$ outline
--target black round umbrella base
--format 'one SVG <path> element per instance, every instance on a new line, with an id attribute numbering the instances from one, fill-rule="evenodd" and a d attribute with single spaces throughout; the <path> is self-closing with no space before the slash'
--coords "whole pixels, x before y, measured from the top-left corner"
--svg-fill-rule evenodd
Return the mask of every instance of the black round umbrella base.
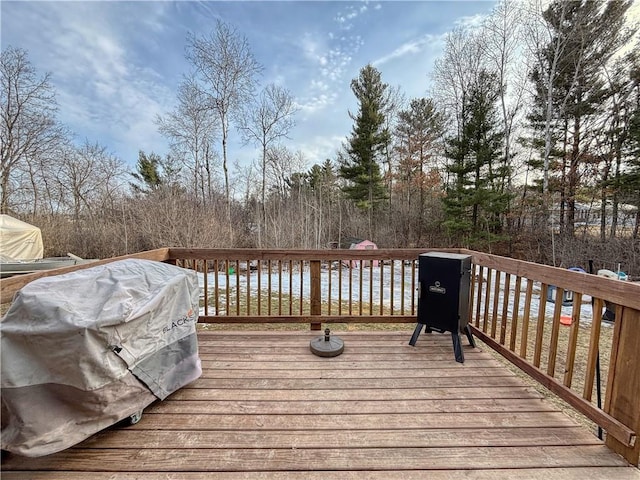
<path id="1" fill-rule="evenodd" d="M 333 336 L 327 341 L 323 335 L 311 341 L 310 346 L 311 352 L 316 355 L 322 357 L 334 357 L 340 355 L 344 350 L 344 341 L 338 337 Z"/>

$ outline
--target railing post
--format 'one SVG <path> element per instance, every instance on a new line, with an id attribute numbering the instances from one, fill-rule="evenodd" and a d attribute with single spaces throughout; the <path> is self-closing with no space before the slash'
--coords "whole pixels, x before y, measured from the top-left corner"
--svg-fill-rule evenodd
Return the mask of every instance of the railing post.
<path id="1" fill-rule="evenodd" d="M 616 315 L 612 355 L 606 394 L 605 411 L 610 415 L 634 430 L 637 436 L 640 431 L 640 311 L 626 307 L 617 307 Z M 636 439 L 635 444 L 631 447 L 626 446 L 611 436 L 607 436 L 606 441 L 607 446 L 624 457 L 633 465 L 638 465 L 640 454 L 640 440 Z"/>
<path id="2" fill-rule="evenodd" d="M 321 286 L 320 282 L 321 272 L 321 262 L 318 260 L 311 260 L 310 265 L 310 314 L 320 316 L 321 314 Z M 321 322 L 312 322 L 310 326 L 312 330 L 321 330 Z"/>

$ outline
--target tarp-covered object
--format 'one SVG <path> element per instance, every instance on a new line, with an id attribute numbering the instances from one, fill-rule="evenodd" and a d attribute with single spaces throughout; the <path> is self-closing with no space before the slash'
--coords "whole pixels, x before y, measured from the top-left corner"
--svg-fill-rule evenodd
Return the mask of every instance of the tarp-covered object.
<path id="1" fill-rule="evenodd" d="M 43 245 L 41 231 L 38 227 L 34 226 L 5 214 L 0 214 L 0 253 L 6 258 L 13 260 L 35 260 L 43 258 Z"/>
<path id="2" fill-rule="evenodd" d="M 199 307 L 199 288 L 195 272 L 167 264 L 143 260 L 128 259 L 57 276 L 42 278 L 29 283 L 17 293 L 9 310 L 0 323 L 1 355 L 2 449 L 26 456 L 38 456 L 53 453 L 74 445 L 91 435 L 138 412 L 157 399 L 163 399 L 174 391 L 198 378 L 202 374 L 197 345 L 196 329 Z"/>
<path id="3" fill-rule="evenodd" d="M 363 240 L 356 243 L 352 243 L 350 246 L 350 249 L 359 250 L 374 250 L 378 249 L 377 245 L 373 242 L 368 240 Z M 378 260 L 369 261 L 365 260 L 366 261 L 362 261 L 362 266 L 369 267 L 374 267 L 374 268 L 378 266 Z M 351 260 L 351 268 L 359 268 L 361 264 L 361 260 Z"/>

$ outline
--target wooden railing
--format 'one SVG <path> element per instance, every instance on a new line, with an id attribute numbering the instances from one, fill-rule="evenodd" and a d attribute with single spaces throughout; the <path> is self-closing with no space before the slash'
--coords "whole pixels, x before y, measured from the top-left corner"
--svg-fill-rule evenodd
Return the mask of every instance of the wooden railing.
<path id="1" fill-rule="evenodd" d="M 637 466 L 640 452 L 640 443 L 636 438 L 640 425 L 640 285 L 589 274 L 541 265 L 470 251 L 475 269 L 470 308 L 473 333 L 519 368 L 607 431 L 606 444 Z M 603 313 L 607 310 L 616 317 L 613 324 L 603 322 Z M 598 401 L 599 384 L 606 386 L 603 401 Z"/>
<path id="2" fill-rule="evenodd" d="M 416 300 L 417 278 L 416 264 L 418 255 L 430 250 L 421 249 L 387 250 L 272 250 L 236 249 L 225 250 L 181 249 L 171 248 L 168 254 L 170 261 L 180 266 L 201 272 L 202 305 L 200 323 L 310 323 L 312 329 L 320 329 L 320 323 L 415 323 L 417 308 Z"/>
<path id="3" fill-rule="evenodd" d="M 640 444 L 635 438 L 640 426 L 640 285 L 572 271 L 461 249 L 451 251 L 472 256 L 473 270 L 470 301 L 470 320 L 474 335 L 608 432 L 605 443 L 634 464 L 638 463 Z M 327 250 L 183 249 L 169 248 L 137 254 L 133 257 L 168 262 L 197 271 L 201 289 L 201 323 L 248 324 L 278 323 L 307 325 L 320 330 L 321 324 L 352 323 L 415 323 L 417 308 L 417 258 L 430 249 Z M 94 264 L 0 280 L 0 293 L 4 302 L 27 282 L 39 277 L 89 267 Z M 602 324 L 604 306 L 616 314 L 614 324 Z M 572 291 L 573 304 L 563 307 L 564 291 Z M 605 386 L 602 403 L 598 402 L 598 384 Z"/>

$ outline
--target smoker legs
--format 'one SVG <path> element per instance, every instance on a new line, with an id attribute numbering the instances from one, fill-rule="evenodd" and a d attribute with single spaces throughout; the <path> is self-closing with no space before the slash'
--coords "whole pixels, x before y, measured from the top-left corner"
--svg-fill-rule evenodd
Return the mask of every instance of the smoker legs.
<path id="1" fill-rule="evenodd" d="M 454 334 L 452 331 L 451 337 L 452 335 L 454 353 L 456 362 L 460 363 L 464 363 L 464 355 L 461 344 L 460 337 L 459 333 L 455 332 Z"/>
<path id="2" fill-rule="evenodd" d="M 415 346 L 416 343 L 422 329 L 423 325 L 424 324 L 418 323 L 415 328 L 412 336 L 409 343 L 411 346 Z"/>
<path id="3" fill-rule="evenodd" d="M 418 323 L 415 328 L 409 344 L 414 347 L 420 334 L 423 326 L 425 327 L 425 333 L 432 333 L 432 329 L 424 324 Z"/>
<path id="4" fill-rule="evenodd" d="M 459 332 L 451 333 L 454 352 L 456 362 L 460 363 L 464 363 L 464 354 L 462 348 Z M 423 326 L 424 326 L 427 333 L 431 333 L 432 329 L 424 324 L 418 323 L 415 328 L 412 336 L 408 345 L 415 346 Z M 462 329 L 466 335 L 470 345 L 474 348 L 476 347 L 475 341 L 468 325 L 467 325 Z"/>
<path id="5" fill-rule="evenodd" d="M 476 347 L 475 341 L 472 335 L 471 330 L 468 324 L 464 327 L 464 331 L 468 339 L 470 345 L 474 348 Z"/>
<path id="6" fill-rule="evenodd" d="M 460 336 L 457 332 L 452 334 L 452 338 L 454 351 L 456 362 L 460 363 L 464 363 L 464 355 L 461 344 Z M 470 345 L 474 348 L 476 347 L 475 342 L 470 329 L 467 324 L 463 329 L 463 330 L 467 337 Z"/>

